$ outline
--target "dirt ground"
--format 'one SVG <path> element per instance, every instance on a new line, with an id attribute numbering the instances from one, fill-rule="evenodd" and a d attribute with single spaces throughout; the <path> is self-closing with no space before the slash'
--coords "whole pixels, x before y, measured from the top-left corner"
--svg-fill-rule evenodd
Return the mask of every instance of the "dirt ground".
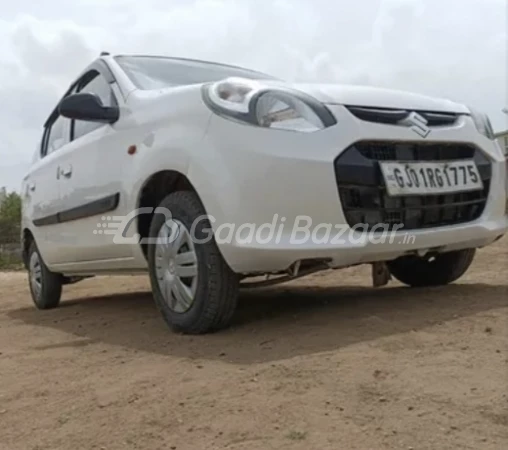
<path id="1" fill-rule="evenodd" d="M 62 308 L 41 313 L 32 308 L 24 273 L 0 273 L 0 450 L 155 449 L 306 449 L 376 450 L 385 449 L 508 449 L 508 238 L 495 245 L 480 251 L 472 268 L 458 284 L 440 288 L 412 290 L 393 282 L 390 286 L 376 290 L 370 287 L 369 267 L 316 275 L 285 286 L 243 293 L 233 328 L 217 334 L 198 337 L 177 336 L 168 331 L 152 303 L 146 277 L 97 278 L 66 288 Z"/>

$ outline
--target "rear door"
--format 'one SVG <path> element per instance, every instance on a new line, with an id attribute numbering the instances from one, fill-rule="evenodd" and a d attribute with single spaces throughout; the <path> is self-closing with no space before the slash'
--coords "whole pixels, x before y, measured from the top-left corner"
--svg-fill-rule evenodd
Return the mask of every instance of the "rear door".
<path id="1" fill-rule="evenodd" d="M 49 120 L 45 128 L 41 144 L 34 158 L 34 164 L 24 180 L 23 185 L 23 202 L 24 216 L 31 221 L 30 227 L 38 247 L 45 262 L 49 266 L 62 261 L 62 249 L 64 245 L 58 233 L 58 226 L 57 219 L 61 206 L 59 175 L 59 160 L 60 152 L 69 144 L 70 130 L 70 120 L 57 115 Z"/>

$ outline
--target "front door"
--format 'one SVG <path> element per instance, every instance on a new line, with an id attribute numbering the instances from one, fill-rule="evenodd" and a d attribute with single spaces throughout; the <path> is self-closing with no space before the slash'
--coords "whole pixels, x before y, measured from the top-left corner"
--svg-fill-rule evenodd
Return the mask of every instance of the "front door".
<path id="1" fill-rule="evenodd" d="M 71 141 L 60 154 L 61 180 L 60 194 L 61 198 L 61 206 L 59 230 L 66 244 L 62 250 L 65 263 L 72 263 L 73 270 L 79 270 L 79 263 L 92 269 L 94 262 L 105 263 L 109 269 L 122 268 L 132 257 L 132 245 L 116 244 L 107 226 L 108 218 L 126 215 L 126 196 L 124 184 L 125 171 L 132 159 L 127 152 L 128 144 L 123 142 L 122 132 L 116 130 L 114 125 L 80 121 L 71 121 Z M 92 70 L 83 76 L 77 86 L 77 91 L 94 93 L 100 97 L 105 107 L 118 103 L 109 83 L 99 70 Z"/>

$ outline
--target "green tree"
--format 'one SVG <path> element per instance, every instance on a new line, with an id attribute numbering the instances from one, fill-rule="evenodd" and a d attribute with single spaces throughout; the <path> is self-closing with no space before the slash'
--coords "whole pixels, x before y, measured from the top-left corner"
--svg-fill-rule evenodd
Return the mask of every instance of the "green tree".
<path id="1" fill-rule="evenodd" d="M 0 243 L 5 242 L 3 243 L 15 242 L 19 239 L 20 233 L 21 211 L 21 198 L 19 194 L 15 192 L 10 192 L 3 200 L 0 205 Z"/>
<path id="2" fill-rule="evenodd" d="M 21 218 L 21 199 L 20 195 L 16 192 L 12 192 L 7 195 L 0 206 L 0 216 L 4 219 L 20 222 Z"/>

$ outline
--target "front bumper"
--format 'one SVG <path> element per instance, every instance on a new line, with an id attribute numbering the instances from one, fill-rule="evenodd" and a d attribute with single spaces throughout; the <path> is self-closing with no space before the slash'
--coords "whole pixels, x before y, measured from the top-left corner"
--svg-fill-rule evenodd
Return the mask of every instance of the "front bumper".
<path id="1" fill-rule="evenodd" d="M 339 124 L 320 132 L 308 134 L 269 130 L 236 123 L 213 115 L 198 163 L 189 167 L 189 178 L 197 190 L 210 217 L 219 248 L 232 269 L 239 273 L 265 273 L 285 270 L 296 261 L 316 258 L 329 260 L 330 268 L 394 259 L 414 250 L 435 250 L 441 252 L 488 245 L 504 234 L 508 227 L 506 212 L 506 164 L 498 145 L 478 134 L 470 118 L 464 116 L 452 125 L 436 127 L 427 138 L 421 138 L 407 127 L 366 122 L 355 117 L 343 106 L 331 106 Z M 431 223 L 424 229 L 402 230 L 385 235 L 384 241 L 374 234 L 360 235 L 349 228 L 345 202 L 338 187 L 336 162 L 347 149 L 361 141 L 468 144 L 478 149 L 477 161 L 488 184 L 487 196 L 479 214 L 468 218 L 466 222 L 436 226 Z M 307 227 L 309 234 L 298 226 Z M 305 240 L 307 233 L 312 238 Z"/>
<path id="2" fill-rule="evenodd" d="M 434 228 L 471 222 L 481 217 L 485 209 L 489 194 L 492 175 L 492 162 L 479 147 L 465 143 L 441 143 L 361 141 L 343 151 L 334 163 L 342 208 L 347 222 L 352 228 L 358 224 L 366 224 L 371 229 L 380 224 L 386 224 L 391 228 L 402 225 L 405 230 Z M 483 185 L 482 190 L 436 195 L 390 196 L 387 192 L 379 164 L 384 161 L 453 161 L 466 160 L 473 160 L 478 169 Z"/>

